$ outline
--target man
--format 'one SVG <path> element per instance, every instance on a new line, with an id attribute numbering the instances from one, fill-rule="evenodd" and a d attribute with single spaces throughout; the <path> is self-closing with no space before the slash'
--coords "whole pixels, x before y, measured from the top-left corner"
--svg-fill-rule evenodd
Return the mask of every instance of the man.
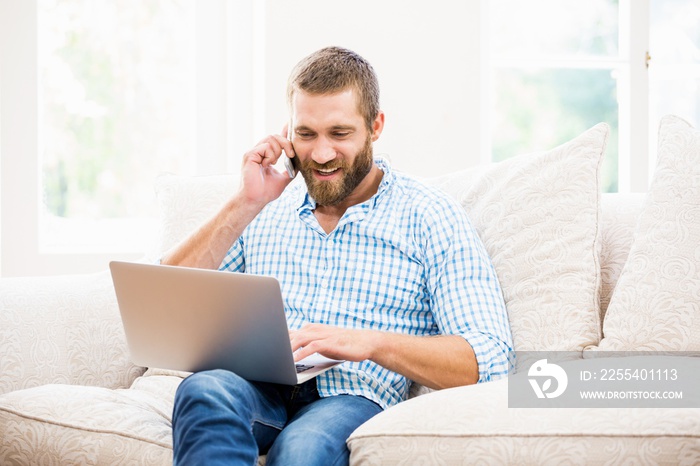
<path id="1" fill-rule="evenodd" d="M 296 361 L 314 353 L 347 361 L 309 382 L 293 387 L 247 381 L 228 371 L 211 371 L 190 375 L 177 390 L 173 419 L 175 464 L 254 464 L 259 453 L 267 453 L 267 465 L 348 464 L 349 452 L 344 442 L 355 428 L 382 410 L 407 398 L 411 380 L 433 388 L 453 387 L 497 378 L 507 373 L 507 354 L 513 345 L 500 288 L 490 260 L 461 207 L 445 195 L 391 169 L 387 162 L 373 157 L 372 144 L 382 132 L 386 115 L 379 109 L 379 90 L 374 70 L 363 58 L 348 50 L 334 47 L 320 50 L 301 61 L 292 72 L 288 85 L 289 133 L 268 136 L 244 156 L 241 187 L 220 212 L 162 261 L 168 264 L 272 275 L 280 280 Z M 283 152 L 296 159 L 305 183 L 296 182 L 273 167 Z"/>

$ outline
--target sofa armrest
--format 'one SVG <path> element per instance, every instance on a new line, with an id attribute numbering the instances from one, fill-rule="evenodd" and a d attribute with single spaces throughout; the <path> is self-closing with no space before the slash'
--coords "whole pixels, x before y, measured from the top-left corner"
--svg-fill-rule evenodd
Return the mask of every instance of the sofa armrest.
<path id="1" fill-rule="evenodd" d="M 131 365 L 109 271 L 95 274 L 0 279 L 0 393 L 52 383 L 89 385 L 110 388 L 127 388 L 145 369 Z"/>

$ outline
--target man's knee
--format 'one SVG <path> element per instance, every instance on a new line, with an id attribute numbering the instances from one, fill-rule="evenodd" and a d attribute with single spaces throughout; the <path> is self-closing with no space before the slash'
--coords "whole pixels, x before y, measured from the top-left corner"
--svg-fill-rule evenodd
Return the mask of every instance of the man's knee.
<path id="1" fill-rule="evenodd" d="M 212 370 L 202 372 L 194 373 L 181 382 L 176 392 L 175 399 L 175 406 L 176 412 L 179 406 L 188 405 L 192 403 L 212 405 L 230 405 L 234 400 L 240 396 L 240 392 L 245 389 L 246 381 L 235 374 L 224 370 Z"/>

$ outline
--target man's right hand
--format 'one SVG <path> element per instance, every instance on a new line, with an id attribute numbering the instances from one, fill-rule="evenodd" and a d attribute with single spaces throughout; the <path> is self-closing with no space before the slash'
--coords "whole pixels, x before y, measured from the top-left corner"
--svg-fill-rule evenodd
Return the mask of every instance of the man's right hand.
<path id="1" fill-rule="evenodd" d="M 281 135 L 269 135 L 243 156 L 241 188 L 217 213 L 181 243 L 164 255 L 162 259 L 163 264 L 213 269 L 219 266 L 232 244 L 242 233 L 247 226 L 269 202 L 277 198 L 292 180 L 286 172 L 279 172 L 274 166 L 284 150 L 290 157 L 295 155 L 291 142 Z"/>
<path id="2" fill-rule="evenodd" d="M 262 209 L 267 204 L 280 196 L 283 191 L 292 180 L 287 173 L 278 171 L 273 165 L 277 162 L 283 151 L 290 157 L 295 157 L 295 153 L 291 142 L 284 136 L 287 132 L 286 125 L 281 135 L 270 135 L 263 139 L 251 150 L 244 155 L 243 159 L 241 185 L 241 193 L 246 201 Z"/>

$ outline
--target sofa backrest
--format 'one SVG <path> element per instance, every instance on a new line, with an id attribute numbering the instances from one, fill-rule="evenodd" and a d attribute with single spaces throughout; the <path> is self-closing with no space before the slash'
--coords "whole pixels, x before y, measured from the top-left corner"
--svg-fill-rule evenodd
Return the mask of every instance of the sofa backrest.
<path id="1" fill-rule="evenodd" d="M 603 194 L 601 200 L 601 216 L 600 223 L 602 244 L 600 261 L 601 267 L 601 287 L 600 302 L 601 322 L 602 322 L 618 278 L 627 259 L 633 239 L 638 217 L 643 205 L 646 195 L 641 193 L 623 194 Z"/>

